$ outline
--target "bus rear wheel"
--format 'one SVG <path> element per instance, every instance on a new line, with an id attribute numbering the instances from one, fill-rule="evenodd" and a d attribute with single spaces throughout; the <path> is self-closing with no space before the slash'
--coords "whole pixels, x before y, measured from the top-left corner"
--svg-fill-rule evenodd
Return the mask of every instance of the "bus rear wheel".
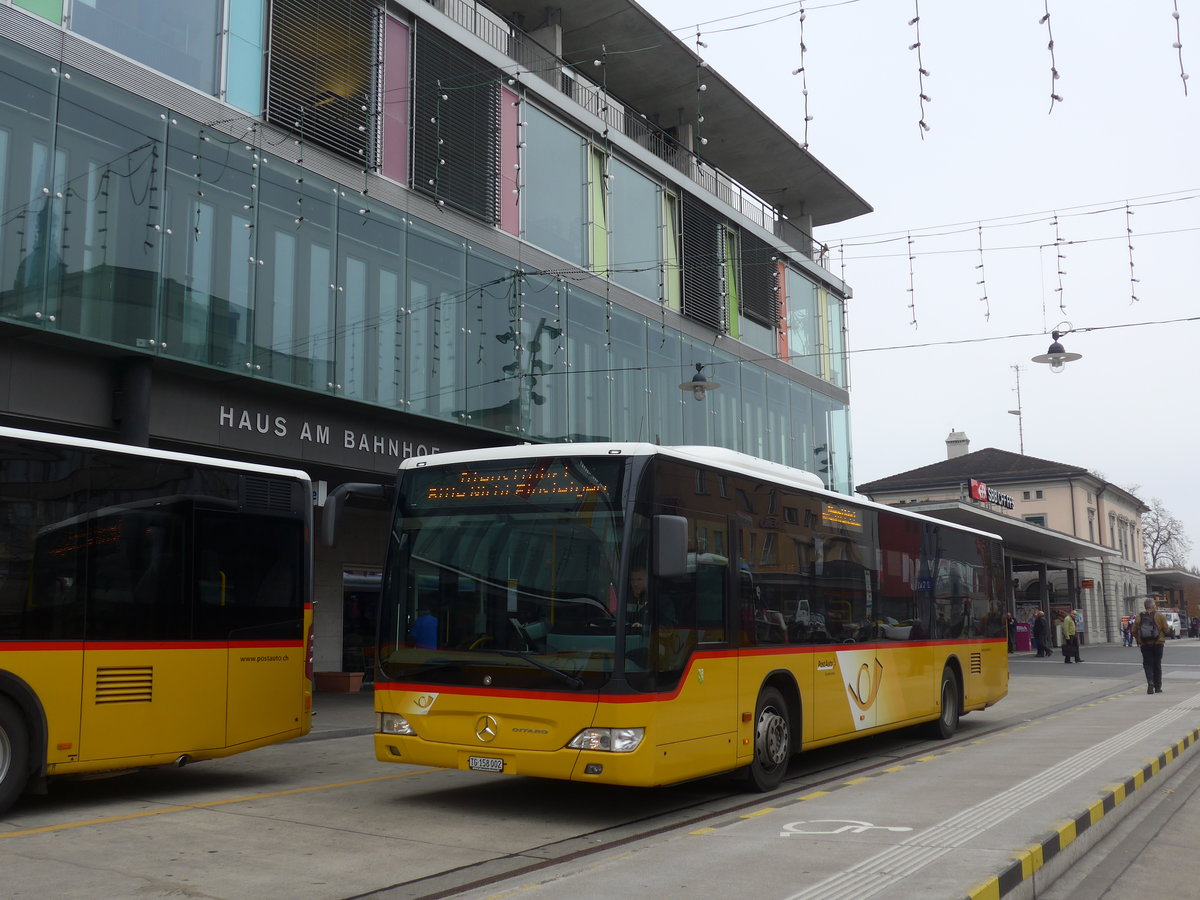
<path id="1" fill-rule="evenodd" d="M 750 789 L 760 792 L 770 791 L 780 784 L 786 772 L 791 756 L 791 728 L 787 704 L 779 691 L 772 687 L 766 687 L 761 691 L 756 705 L 753 761 L 746 771 Z"/>
<path id="2" fill-rule="evenodd" d="M 7 699 L 0 697 L 0 813 L 4 812 L 16 799 L 24 788 L 28 777 L 28 764 L 29 742 L 25 722 L 18 709 Z"/>
<path id="3" fill-rule="evenodd" d="M 958 679 L 956 673 L 948 667 L 943 670 L 940 688 L 940 711 L 938 719 L 929 724 L 929 732 L 930 736 L 937 739 L 947 739 L 953 736 L 957 730 L 959 719 L 961 714 L 960 697 Z"/>

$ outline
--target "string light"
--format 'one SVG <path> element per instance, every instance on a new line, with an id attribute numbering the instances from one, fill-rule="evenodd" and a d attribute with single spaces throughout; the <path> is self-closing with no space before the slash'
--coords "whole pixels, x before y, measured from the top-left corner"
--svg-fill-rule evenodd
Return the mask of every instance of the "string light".
<path id="1" fill-rule="evenodd" d="M 917 326 L 917 319 L 915 305 L 915 287 L 914 264 L 914 239 L 910 233 L 907 238 L 909 253 L 908 257 L 909 273 L 909 286 L 907 291 L 910 295 L 909 302 L 909 307 L 911 314 L 911 319 L 910 323 L 915 329 Z"/>
<path id="2" fill-rule="evenodd" d="M 1059 78 L 1059 73 L 1056 67 L 1055 46 L 1050 20 L 1049 0 L 1044 0 L 1044 14 L 1038 23 L 1046 26 L 1048 41 L 1048 48 L 1051 64 L 1051 87 L 1050 96 L 1051 100 L 1048 112 L 1052 112 L 1055 102 L 1062 102 L 1063 98 L 1057 91 L 1057 82 Z"/>
<path id="3" fill-rule="evenodd" d="M 915 50 L 917 54 L 920 116 L 918 124 L 922 141 L 930 128 L 926 120 L 926 113 L 925 104 L 932 101 L 926 92 L 924 80 L 930 73 L 923 64 L 922 47 L 920 32 L 920 25 L 919 0 L 914 0 L 914 16 L 907 24 L 915 29 L 914 33 L 915 41 L 908 47 L 910 51 Z"/>
<path id="4" fill-rule="evenodd" d="M 983 232 L 982 223 L 979 223 L 977 228 L 978 240 L 979 263 L 976 265 L 976 269 L 979 273 L 979 279 L 976 284 L 982 288 L 982 296 L 978 299 L 985 304 L 985 321 L 990 320 L 990 302 L 987 294 L 986 277 L 983 248 Z"/>
<path id="5" fill-rule="evenodd" d="M 803 0 L 800 0 L 799 20 L 800 42 L 800 66 L 791 73 L 795 75 L 800 74 L 803 101 L 804 125 L 804 134 L 801 149 L 807 150 L 809 145 L 809 124 L 813 119 L 809 111 L 809 92 L 807 87 L 805 26 L 806 14 L 803 5 Z"/>
<path id="6" fill-rule="evenodd" d="M 702 97 L 708 86 L 703 82 L 704 70 L 705 66 L 697 50 L 696 81 L 696 122 L 695 126 L 696 142 L 696 155 L 699 156 L 699 148 L 708 144 L 707 138 L 701 135 L 701 125 L 704 120 L 702 106 Z M 700 34 L 697 30 L 696 40 L 698 47 L 706 46 L 700 40 Z"/>
<path id="7" fill-rule="evenodd" d="M 1137 302 L 1139 299 L 1136 294 L 1136 284 L 1140 281 L 1135 276 L 1135 267 L 1133 253 L 1134 247 L 1132 243 L 1132 221 L 1133 211 L 1127 202 L 1125 208 L 1127 243 L 1129 258 L 1131 297 L 1131 302 Z"/>
<path id="8" fill-rule="evenodd" d="M 1178 8 L 1178 0 L 1174 0 L 1174 8 L 1172 14 L 1175 23 L 1176 37 L 1173 46 L 1177 52 L 1180 69 L 1180 75 L 1185 95 L 1189 92 L 1187 84 L 1189 77 L 1184 68 L 1182 53 L 1182 45 L 1180 15 Z"/>
<path id="9" fill-rule="evenodd" d="M 1056 252 L 1057 286 L 1055 290 L 1058 295 L 1058 303 L 1060 311 L 1066 312 L 1063 278 L 1066 273 L 1063 268 L 1066 257 L 1061 251 L 1065 243 L 1061 235 L 1058 217 L 1056 213 L 1051 222 L 1055 232 L 1055 240 L 1053 244 Z"/>

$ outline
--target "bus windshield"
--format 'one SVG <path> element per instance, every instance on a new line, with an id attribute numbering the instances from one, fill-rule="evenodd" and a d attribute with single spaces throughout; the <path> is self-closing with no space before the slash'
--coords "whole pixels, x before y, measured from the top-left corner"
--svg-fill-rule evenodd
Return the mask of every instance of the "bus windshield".
<path id="1" fill-rule="evenodd" d="M 624 522 L 622 508 L 626 463 L 624 459 L 562 457 L 506 462 L 483 462 L 466 467 L 415 468 L 402 474 L 383 587 L 379 658 L 385 678 L 444 684 L 489 684 L 498 688 L 595 689 L 606 683 L 612 675 L 616 648 L 618 579 Z"/>

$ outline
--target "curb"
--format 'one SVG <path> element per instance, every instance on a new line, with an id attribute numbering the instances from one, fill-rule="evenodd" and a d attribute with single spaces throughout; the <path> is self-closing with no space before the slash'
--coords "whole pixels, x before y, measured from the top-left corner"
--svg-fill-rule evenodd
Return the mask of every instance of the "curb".
<path id="1" fill-rule="evenodd" d="M 1179 758 L 1185 749 L 1200 742 L 1200 728 L 1197 728 L 1153 759 L 1119 784 L 1111 785 L 1104 789 L 1097 801 L 1071 819 L 1060 822 L 1053 831 L 1046 833 L 1038 842 L 1024 849 L 999 873 L 971 888 L 965 896 L 965 900 L 997 900 L 1006 896 L 1032 878 L 1104 818 L 1168 765 Z M 1099 836 L 1095 832 L 1088 837 Z"/>

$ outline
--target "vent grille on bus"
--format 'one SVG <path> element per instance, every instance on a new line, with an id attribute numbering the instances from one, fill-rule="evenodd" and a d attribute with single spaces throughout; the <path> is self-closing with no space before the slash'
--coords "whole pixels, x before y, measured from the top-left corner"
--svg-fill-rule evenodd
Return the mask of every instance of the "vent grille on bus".
<path id="1" fill-rule="evenodd" d="M 970 672 L 974 675 L 979 675 L 983 673 L 982 654 L 977 652 L 970 654 Z"/>
<path id="2" fill-rule="evenodd" d="M 292 510 L 292 489 L 293 483 L 287 480 L 257 475 L 246 475 L 244 479 L 244 507 L 288 512 Z"/>
<path id="3" fill-rule="evenodd" d="M 97 669 L 95 698 L 97 704 L 130 703 L 147 703 L 153 700 L 153 667 L 101 667 Z"/>

